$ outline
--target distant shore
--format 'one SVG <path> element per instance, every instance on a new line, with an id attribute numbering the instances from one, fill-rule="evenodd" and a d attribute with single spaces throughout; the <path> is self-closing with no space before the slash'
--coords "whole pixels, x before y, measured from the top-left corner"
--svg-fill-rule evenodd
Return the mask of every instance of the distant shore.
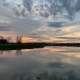
<path id="1" fill-rule="evenodd" d="M 80 43 L 47 43 L 48 46 L 65 46 L 70 47 L 68 46 L 73 47 L 80 47 Z"/>

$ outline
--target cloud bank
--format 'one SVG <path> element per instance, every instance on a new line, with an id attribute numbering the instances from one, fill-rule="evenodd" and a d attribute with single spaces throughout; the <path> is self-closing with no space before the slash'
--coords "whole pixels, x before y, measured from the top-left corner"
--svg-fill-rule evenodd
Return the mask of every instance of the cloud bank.
<path id="1" fill-rule="evenodd" d="M 58 27 L 63 27 L 64 23 L 65 22 L 48 22 L 48 26 L 53 27 L 60 28 Z"/>
<path id="2" fill-rule="evenodd" d="M 22 3 L 18 4 L 15 4 L 17 5 L 12 8 L 16 8 L 12 10 L 15 12 L 16 16 L 21 16 L 26 17 L 24 16 L 30 14 L 44 18 L 55 17 L 62 16 L 71 20 L 74 19 L 74 18 L 77 12 L 78 14 L 80 11 L 80 3 L 79 5 L 80 1 L 80 0 L 42 0 L 42 2 L 39 0 L 33 1 L 35 0 L 22 0 Z M 4 6 L 9 6 L 9 3 L 7 3 L 7 0 L 5 1 L 6 0 L 2 0 L 3 7 Z"/>
<path id="3" fill-rule="evenodd" d="M 0 31 L 10 31 L 10 27 L 6 26 L 0 26 Z"/>

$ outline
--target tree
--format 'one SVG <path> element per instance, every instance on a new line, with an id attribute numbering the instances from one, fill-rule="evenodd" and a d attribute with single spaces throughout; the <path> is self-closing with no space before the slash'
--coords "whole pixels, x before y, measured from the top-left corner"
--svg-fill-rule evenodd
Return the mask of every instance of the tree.
<path id="1" fill-rule="evenodd" d="M 0 35 L 0 40 L 5 38 L 1 36 Z"/>
<path id="2" fill-rule="evenodd" d="M 13 40 L 12 39 L 11 37 L 6 37 L 7 42 L 9 43 Z"/>
<path id="3" fill-rule="evenodd" d="M 19 44 L 21 44 L 22 40 L 23 37 L 21 36 L 17 36 L 16 38 L 16 42 Z"/>

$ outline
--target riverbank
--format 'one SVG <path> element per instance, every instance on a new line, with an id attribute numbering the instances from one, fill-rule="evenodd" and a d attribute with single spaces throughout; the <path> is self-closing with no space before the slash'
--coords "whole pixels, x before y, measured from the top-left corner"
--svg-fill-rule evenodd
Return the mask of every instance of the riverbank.
<path id="1" fill-rule="evenodd" d="M 19 44 L 15 43 L 8 43 L 6 44 L 0 44 L 0 50 L 15 50 L 28 49 L 38 48 L 42 48 L 46 46 L 60 46 L 73 47 L 80 47 L 80 43 L 23 43 Z"/>
<path id="2" fill-rule="evenodd" d="M 0 44 L 0 50 L 15 50 L 28 49 L 38 48 L 42 48 L 46 46 L 46 44 L 44 43 L 23 43 L 19 44 L 14 43 L 10 44 Z"/>

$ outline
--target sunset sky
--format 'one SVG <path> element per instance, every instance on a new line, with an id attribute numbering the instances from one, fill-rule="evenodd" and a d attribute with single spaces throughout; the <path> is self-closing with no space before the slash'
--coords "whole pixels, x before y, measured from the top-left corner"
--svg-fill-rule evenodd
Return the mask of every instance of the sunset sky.
<path id="1" fill-rule="evenodd" d="M 11 36 L 14 40 L 16 36 L 24 36 L 23 41 L 32 42 L 40 41 L 41 42 L 80 42 L 80 0 L 0 0 L 0 36 L 6 37 Z"/>

